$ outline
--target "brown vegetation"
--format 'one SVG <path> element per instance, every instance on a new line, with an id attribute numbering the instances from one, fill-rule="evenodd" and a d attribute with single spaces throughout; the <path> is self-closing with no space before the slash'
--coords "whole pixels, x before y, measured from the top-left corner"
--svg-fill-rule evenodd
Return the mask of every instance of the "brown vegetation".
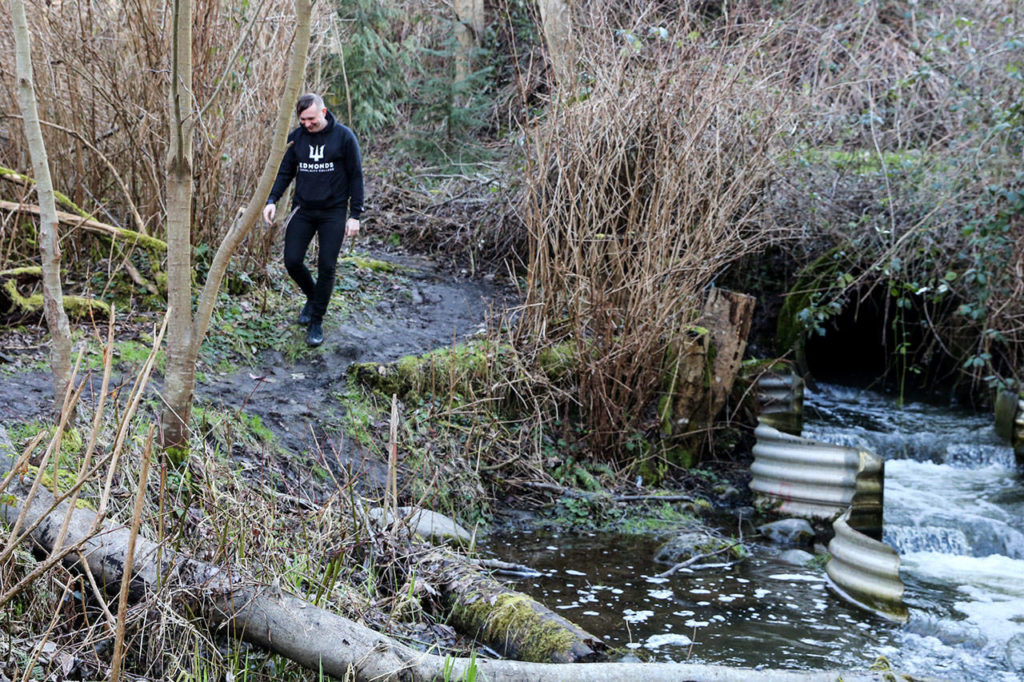
<path id="1" fill-rule="evenodd" d="M 158 236 L 163 233 L 165 168 L 168 130 L 167 107 L 170 16 L 163 2 L 112 3 L 94 0 L 30 4 L 35 62 L 48 65 L 35 71 L 55 188 L 68 194 L 73 202 L 104 221 Z M 201 111 L 196 128 L 195 191 L 193 232 L 195 244 L 216 243 L 249 197 L 270 145 L 270 132 L 281 94 L 268 84 L 283 83 L 292 31 L 291 0 L 271 0 L 242 4 L 197 0 L 193 30 L 194 78 L 193 104 Z M 7 93 L 0 107 L 0 165 L 19 168 L 25 155 L 10 53 L 5 53 L 0 70 L 0 91 Z M 3 233 L 3 253 L 20 252 L 23 234 L 9 221 Z M 0 10 L 0 35 L 6 50 L 13 45 L 6 7 Z M 329 16 L 323 3 L 314 17 L 323 33 Z"/>
<path id="2" fill-rule="evenodd" d="M 1020 379 L 1024 342 L 1020 73 L 1021 10 L 1018 2 L 711 2 L 586 3 L 573 11 L 575 63 L 556 67 L 574 75 L 553 82 L 530 3 L 502 2 L 493 27 L 502 61 L 486 126 L 471 131 L 495 156 L 460 168 L 394 153 L 384 130 L 374 219 L 384 233 L 453 257 L 508 259 L 525 301 L 501 340 L 430 373 L 429 394 L 403 425 L 403 502 L 482 511 L 487 492 L 570 496 L 564 485 L 614 485 L 618 473 L 656 458 L 664 479 L 666 453 L 650 447 L 664 435 L 666 414 L 679 423 L 697 412 L 658 402 L 674 390 L 677 365 L 699 338 L 707 365 L 716 362 L 699 318 L 712 287 L 773 244 L 798 273 L 772 272 L 754 285 L 793 289 L 786 321 L 794 337 L 824 329 L 836 311 L 880 293 L 887 305 L 887 341 L 904 366 L 943 354 L 975 381 Z M 253 442 L 243 407 L 203 423 L 192 439 L 198 456 L 177 472 L 159 461 L 148 489 L 140 484 L 148 414 L 132 423 L 124 394 L 95 409 L 90 445 L 62 456 L 63 424 L 50 443 L 38 485 L 59 486 L 60 471 L 75 468 L 83 502 L 105 506 L 107 518 L 137 522 L 144 537 L 236 571 L 247 584 L 278 585 L 324 608 L 427 647 L 460 653 L 474 646 L 455 637 L 404 539 L 370 529 L 355 486 L 359 473 L 332 466 L 329 450 L 281 455 L 265 442 Z M 35 64 L 55 187 L 94 221 L 162 238 L 165 226 L 169 23 L 168 3 L 68 0 L 30 5 Z M 250 679 L 305 678 L 306 673 L 268 654 L 232 646 L 195 616 L 192 586 L 167 580 L 141 601 L 117 607 L 94 586 L 92 577 L 32 558 L 9 534 L 0 561 L 0 594 L 18 607 L 3 612 L 0 631 L 23 639 L 9 668 L 25 676 L 53 638 L 59 654 L 44 662 L 50 671 L 71 660 L 88 674 L 106 674 L 122 619 L 127 672 L 159 678 L 184 670 L 196 677 L 245 670 Z M 196 110 L 192 246 L 210 254 L 255 188 L 279 94 L 265 84 L 281 82 L 292 29 L 289 0 L 195 1 L 193 103 Z M 0 9 L 0 166 L 26 170 L 5 6 Z M 105 287 L 119 276 L 119 260 L 76 229 L 63 240 L 76 290 L 99 272 Z M 0 272 L 31 262 L 36 232 L 29 209 L 0 211 Z M 330 79 L 338 27 L 330 2 L 318 1 L 311 88 Z M 383 27 L 394 44 L 443 45 L 447 26 L 416 11 Z M 264 272 L 274 244 L 270 235 L 248 243 L 247 268 Z M 3 183 L 4 198 L 34 206 L 30 183 Z M 164 271 L 159 255 L 137 248 L 131 258 L 147 274 Z M 442 71 L 450 58 L 438 49 L 422 59 Z M 347 84 L 334 88 L 333 100 L 351 107 Z M 923 330 L 911 345 L 902 334 L 913 323 Z M 399 68 L 410 79 L 419 51 Z M 37 439 L 24 452 L 45 459 Z M 686 380 L 708 389 L 699 370 Z"/>
<path id="3" fill-rule="evenodd" d="M 689 36 L 694 26 L 686 16 L 643 46 L 634 48 L 596 15 L 585 22 L 593 28 L 576 37 L 582 43 L 577 92 L 565 91 L 531 130 L 527 141 L 528 165 L 523 184 L 523 219 L 528 236 L 526 295 L 518 341 L 522 348 L 571 341 L 579 359 L 571 389 L 595 452 L 620 452 L 654 415 L 652 408 L 672 363 L 668 350 L 693 334 L 708 285 L 737 258 L 758 251 L 779 235 L 768 226 L 764 211 L 772 177 L 772 162 L 781 152 L 780 133 L 789 124 L 777 75 L 763 65 L 759 54 L 775 33 L 768 25 L 759 26 L 733 47 L 719 50 Z"/>

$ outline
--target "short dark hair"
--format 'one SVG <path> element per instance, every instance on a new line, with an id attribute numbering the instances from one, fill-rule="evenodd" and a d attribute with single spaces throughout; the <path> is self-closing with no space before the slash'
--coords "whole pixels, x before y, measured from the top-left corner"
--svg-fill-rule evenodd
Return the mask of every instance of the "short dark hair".
<path id="1" fill-rule="evenodd" d="M 324 103 L 321 97 L 315 93 L 306 93 L 299 97 L 296 104 L 296 115 L 300 116 L 303 111 L 313 106 L 320 108 L 324 107 Z"/>

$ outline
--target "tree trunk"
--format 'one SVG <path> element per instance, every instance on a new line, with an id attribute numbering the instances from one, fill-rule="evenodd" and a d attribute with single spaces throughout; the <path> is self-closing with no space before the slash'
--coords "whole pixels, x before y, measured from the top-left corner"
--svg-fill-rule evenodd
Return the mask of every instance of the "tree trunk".
<path id="1" fill-rule="evenodd" d="M 709 330 L 712 344 L 715 352 L 711 368 L 711 381 L 708 410 L 705 417 L 709 425 L 724 405 L 730 393 L 744 354 L 751 325 L 756 298 L 746 294 L 730 291 L 716 287 L 710 290 L 699 324 Z"/>
<path id="2" fill-rule="evenodd" d="M 458 51 L 456 55 L 456 69 L 455 80 L 457 84 L 464 80 L 473 73 L 472 59 L 484 30 L 484 13 L 483 0 L 455 0 L 456 23 L 455 31 L 458 47 Z"/>
<path id="3" fill-rule="evenodd" d="M 538 4 L 540 12 L 543 31 L 556 84 L 561 88 L 570 87 L 573 75 L 573 63 L 571 33 L 570 10 L 565 0 L 539 0 Z"/>
<path id="4" fill-rule="evenodd" d="M 191 296 L 191 223 L 193 146 L 192 61 L 192 0 L 172 0 L 171 66 L 168 110 L 170 122 L 166 180 L 167 210 L 166 227 L 168 250 L 168 291 L 169 321 L 164 393 L 165 407 L 161 427 L 162 445 L 179 461 L 187 455 L 188 441 L 188 424 L 194 395 L 195 367 L 188 359 L 193 336 Z"/>
<path id="5" fill-rule="evenodd" d="M 258 220 L 285 150 L 293 104 L 297 99 L 305 67 L 310 35 L 311 0 L 294 0 L 296 27 L 288 74 L 274 129 L 272 147 L 253 195 L 241 217 L 233 224 L 215 254 L 193 318 L 190 257 L 191 239 L 192 162 L 191 65 L 191 0 L 175 0 L 171 102 L 171 141 L 168 158 L 167 218 L 168 246 L 168 300 L 171 310 L 165 371 L 164 408 L 162 415 L 161 443 L 173 460 L 182 461 L 188 454 L 188 426 L 194 395 L 196 364 L 223 278 L 233 253 Z"/>
<path id="6" fill-rule="evenodd" d="M 61 257 L 57 229 L 56 201 L 38 114 L 31 57 L 30 34 L 23 0 L 10 0 L 16 47 L 16 66 L 20 104 L 22 109 L 25 133 L 32 163 L 40 209 L 40 231 L 39 238 L 43 276 L 44 312 L 51 338 L 51 364 L 55 407 L 58 412 L 62 409 L 64 396 L 71 381 L 71 339 L 69 323 L 64 309 L 60 268 Z"/>

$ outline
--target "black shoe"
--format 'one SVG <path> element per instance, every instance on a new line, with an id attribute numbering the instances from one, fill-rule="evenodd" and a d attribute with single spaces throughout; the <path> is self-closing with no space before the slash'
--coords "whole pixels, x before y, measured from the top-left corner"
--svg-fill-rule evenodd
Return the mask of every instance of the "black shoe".
<path id="1" fill-rule="evenodd" d="M 315 347 L 321 345 L 324 339 L 321 323 L 310 323 L 307 334 L 306 341 L 309 346 Z"/>
<path id="2" fill-rule="evenodd" d="M 297 323 L 304 326 L 309 325 L 311 321 L 312 307 L 311 301 L 307 300 L 297 319 Z"/>

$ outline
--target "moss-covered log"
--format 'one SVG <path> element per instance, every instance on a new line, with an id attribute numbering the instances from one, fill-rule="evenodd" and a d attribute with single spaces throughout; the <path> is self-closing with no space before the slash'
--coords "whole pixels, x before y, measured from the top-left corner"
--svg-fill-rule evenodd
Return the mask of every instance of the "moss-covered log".
<path id="1" fill-rule="evenodd" d="M 602 641 L 525 594 L 512 590 L 461 556 L 437 549 L 418 562 L 421 574 L 444 577 L 440 580 L 440 589 L 451 616 L 450 622 L 457 630 L 487 645 L 507 657 L 525 661 L 552 663 L 567 663 L 602 660 L 606 646 Z"/>
<path id="2" fill-rule="evenodd" d="M 339 264 L 350 264 L 358 268 L 375 272 L 392 273 L 397 272 L 403 269 L 400 265 L 386 261 L 360 256 L 348 255 L 339 258 Z"/>
<path id="3" fill-rule="evenodd" d="M 162 255 L 166 254 L 167 245 L 162 240 L 131 230 L 100 222 L 82 215 L 58 211 L 57 216 L 60 222 L 89 231 L 102 236 L 114 239 L 125 245 L 137 245 L 147 250 Z M 7 201 L 0 201 L 0 209 L 12 212 L 39 215 L 39 207 L 32 205 L 28 205 Z"/>
<path id="4" fill-rule="evenodd" d="M 44 298 L 42 293 L 25 296 L 18 289 L 18 280 L 25 277 L 42 278 L 42 266 L 27 266 L 3 271 L 0 271 L 0 313 L 18 312 L 24 315 L 29 315 L 39 313 L 43 310 Z M 102 312 L 105 316 L 110 316 L 110 305 L 106 302 L 85 297 L 70 295 L 64 295 L 62 299 L 64 308 L 69 316 L 85 317 L 92 311 Z"/>
<path id="5" fill-rule="evenodd" d="M 91 232 L 109 241 L 121 252 L 124 268 L 134 282 L 154 294 L 158 293 L 157 286 L 142 277 L 124 252 L 125 247 L 138 246 L 146 250 L 150 257 L 151 271 L 153 279 L 159 285 L 164 281 L 164 275 L 159 269 L 159 265 L 166 256 L 167 246 L 162 240 L 134 231 L 97 221 L 78 207 L 65 196 L 57 194 L 62 204 L 70 204 L 75 213 L 57 211 L 57 218 L 59 222 Z M 0 200 L 0 209 L 12 212 L 39 215 L 39 207 L 30 205 Z"/>
<path id="6" fill-rule="evenodd" d="M 440 391 L 446 394 L 452 392 L 468 395 L 486 393 L 493 396 L 495 387 L 489 380 L 500 375 L 502 366 L 501 355 L 509 351 L 509 346 L 484 340 L 480 340 L 448 347 L 440 348 L 418 356 L 413 355 L 405 356 L 390 364 L 364 363 L 354 363 L 348 370 L 349 374 L 366 386 L 389 396 L 395 393 L 402 398 Z"/>

